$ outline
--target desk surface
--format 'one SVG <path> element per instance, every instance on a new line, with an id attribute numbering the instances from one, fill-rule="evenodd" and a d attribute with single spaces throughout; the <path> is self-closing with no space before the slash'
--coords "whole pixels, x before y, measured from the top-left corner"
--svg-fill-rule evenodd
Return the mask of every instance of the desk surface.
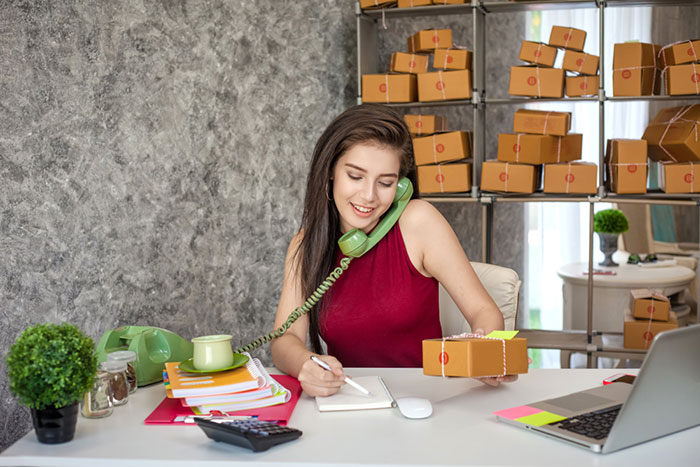
<path id="1" fill-rule="evenodd" d="M 698 427 L 611 454 L 601 455 L 498 422 L 491 412 L 498 410 L 599 385 L 604 377 L 610 376 L 615 370 L 582 369 L 566 370 L 533 370 L 515 383 L 492 388 L 470 379 L 425 377 L 420 369 L 350 369 L 346 371 L 353 376 L 381 374 L 395 398 L 412 395 L 430 398 L 435 411 L 429 419 L 411 420 L 403 418 L 397 409 L 349 412 L 319 413 L 312 398 L 302 395 L 289 424 L 305 432 L 300 439 L 260 453 L 209 440 L 197 426 L 147 426 L 142 421 L 164 396 L 164 389 L 158 385 L 140 389 L 132 395 L 128 405 L 116 408 L 111 417 L 94 420 L 79 418 L 75 440 L 61 445 L 43 445 L 37 442 L 34 432 L 30 432 L 0 455 L 0 465 L 103 466 L 145 465 L 149 466 L 198 465 L 245 465 L 257 462 L 267 465 L 321 465 L 332 464 L 355 465 L 517 465 L 558 466 L 564 465 L 627 466 L 658 465 L 659 461 L 672 460 L 673 465 L 693 465 L 697 460 Z"/>
<path id="2" fill-rule="evenodd" d="M 636 265 L 622 264 L 616 267 L 602 267 L 596 264 L 593 269 L 617 272 L 615 275 L 594 274 L 593 279 L 596 287 L 627 288 L 642 288 L 650 286 L 657 288 L 683 286 L 687 286 L 695 276 L 694 271 L 684 266 L 679 265 L 664 267 L 641 267 Z M 566 281 L 581 285 L 586 285 L 588 280 L 588 263 L 584 262 L 572 263 L 562 266 L 556 273 Z"/>

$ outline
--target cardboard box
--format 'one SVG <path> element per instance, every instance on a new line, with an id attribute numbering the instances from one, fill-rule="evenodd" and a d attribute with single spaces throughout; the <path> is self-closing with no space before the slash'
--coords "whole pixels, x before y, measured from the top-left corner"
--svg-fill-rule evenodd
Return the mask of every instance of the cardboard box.
<path id="1" fill-rule="evenodd" d="M 700 62 L 700 39 L 693 40 L 689 40 L 665 46 L 662 49 L 663 62 L 664 67 L 668 66 L 694 62 Z"/>
<path id="2" fill-rule="evenodd" d="M 398 0 L 398 8 L 409 8 L 414 7 L 431 5 L 432 4 L 432 0 Z"/>
<path id="3" fill-rule="evenodd" d="M 432 29 L 430 30 L 421 30 L 408 38 L 408 51 L 411 53 L 432 51 L 436 49 L 446 49 L 452 47 L 452 33 L 451 29 Z"/>
<path id="4" fill-rule="evenodd" d="M 569 27 L 561 26 L 553 26 L 550 34 L 549 45 L 566 49 L 581 51 L 583 51 L 586 37 L 586 31 Z"/>
<path id="5" fill-rule="evenodd" d="M 570 77 L 566 77 L 566 95 L 569 97 L 597 96 L 599 89 L 599 76 L 572 76 Z"/>
<path id="6" fill-rule="evenodd" d="M 441 5 L 444 4 L 461 4 L 466 3 L 466 0 L 432 0 L 432 4 L 437 4 Z"/>
<path id="7" fill-rule="evenodd" d="M 472 69 L 472 52 L 464 49 L 437 49 L 434 51 L 433 68 L 436 69 L 455 70 Z"/>
<path id="8" fill-rule="evenodd" d="M 674 312 L 669 312 L 669 321 L 665 322 L 661 321 L 654 321 L 647 319 L 642 320 L 634 318 L 630 310 L 628 308 L 625 312 L 623 333 L 624 331 L 624 348 L 641 349 L 648 349 L 656 335 L 662 332 L 678 328 L 678 322 Z"/>
<path id="9" fill-rule="evenodd" d="M 362 9 L 366 9 L 383 8 L 392 6 L 396 4 L 398 0 L 360 0 L 360 6 Z"/>
<path id="10" fill-rule="evenodd" d="M 571 163 L 553 164 L 544 164 L 544 187 L 543 191 L 546 193 L 571 194 L 596 194 L 598 174 L 596 164 L 583 162 L 569 162 Z"/>
<path id="11" fill-rule="evenodd" d="M 659 45 L 636 42 L 632 43 L 622 43 L 614 44 L 613 71 L 613 96 L 646 96 L 660 93 L 660 64 L 656 57 L 660 47 Z"/>
<path id="12" fill-rule="evenodd" d="M 362 76 L 362 102 L 389 103 L 414 102 L 417 96 L 416 87 L 416 75 L 410 74 L 366 74 Z"/>
<path id="13" fill-rule="evenodd" d="M 471 83 L 471 70 L 460 70 L 458 71 L 441 71 L 418 74 L 418 100 L 422 102 L 427 101 L 436 101 L 460 99 L 470 99 L 472 94 Z"/>
<path id="14" fill-rule="evenodd" d="M 505 374 L 528 373 L 527 339 L 516 337 L 508 340 L 477 338 L 459 338 L 443 340 L 439 339 L 423 339 L 423 371 L 425 375 L 469 377 L 477 377 L 503 375 L 505 370 Z M 505 342 L 505 369 L 504 367 L 504 357 L 503 342 Z"/>
<path id="15" fill-rule="evenodd" d="M 421 166 L 417 167 L 417 174 L 419 191 L 421 194 L 434 193 L 443 193 L 466 192 L 471 190 L 471 163 L 456 163 Z"/>
<path id="16" fill-rule="evenodd" d="M 567 135 L 571 127 L 571 112 L 542 111 L 538 110 L 519 109 L 514 114 L 513 133 L 524 133 L 562 136 Z"/>
<path id="17" fill-rule="evenodd" d="M 564 57 L 562 67 L 565 70 L 575 72 L 584 75 L 598 75 L 599 58 L 598 56 L 570 50 L 566 50 Z"/>
<path id="18" fill-rule="evenodd" d="M 520 96 L 548 97 L 557 98 L 563 97 L 564 81 L 564 70 L 555 68 L 548 68 L 533 66 L 512 66 L 510 70 L 510 75 L 509 94 Z"/>
<path id="19" fill-rule="evenodd" d="M 415 163 L 418 166 L 458 160 L 471 157 L 471 133 L 464 131 L 455 131 L 441 134 L 435 134 L 431 136 L 414 138 L 413 143 Z"/>
<path id="20" fill-rule="evenodd" d="M 557 48 L 549 46 L 543 43 L 524 40 L 522 43 L 519 56 L 519 59 L 530 63 L 549 67 L 553 67 L 557 56 Z"/>
<path id="21" fill-rule="evenodd" d="M 438 132 L 447 131 L 447 116 L 427 115 L 419 115 L 405 114 L 404 119 L 408 127 L 411 134 L 420 136 L 431 135 Z"/>
<path id="22" fill-rule="evenodd" d="M 649 289 L 635 289 L 630 291 L 630 308 L 634 317 L 640 319 L 659 321 L 669 321 L 670 301 L 666 296 Z"/>
<path id="23" fill-rule="evenodd" d="M 700 131 L 700 104 L 667 108 L 660 110 L 654 119 L 647 127 L 642 137 L 649 145 L 649 156 L 652 160 L 659 161 L 685 162 L 700 161 L 700 140 L 697 136 Z"/>
<path id="24" fill-rule="evenodd" d="M 565 162 L 581 159 L 582 134 L 571 134 L 563 136 L 520 134 L 499 134 L 497 160 L 504 162 L 514 162 L 526 164 L 539 164 Z"/>
<path id="25" fill-rule="evenodd" d="M 700 94 L 700 64 L 692 63 L 690 64 L 676 65 L 670 66 L 665 69 L 665 89 L 666 95 L 696 95 Z"/>
<path id="26" fill-rule="evenodd" d="M 696 163 L 679 163 L 675 164 L 672 163 L 668 164 L 660 164 L 659 167 L 661 171 L 661 184 L 660 188 L 666 193 L 700 193 L 700 178 L 696 184 L 695 180 L 696 172 L 694 167 L 698 166 L 697 176 L 700 175 L 700 166 Z"/>
<path id="27" fill-rule="evenodd" d="M 428 55 L 414 54 L 398 52 L 394 52 L 391 56 L 390 63 L 390 71 L 400 73 L 423 73 L 428 71 Z"/>
<path id="28" fill-rule="evenodd" d="M 483 162 L 482 166 L 481 183 L 481 191 L 528 193 L 533 193 L 539 188 L 541 171 L 541 166 L 503 162 L 490 160 Z"/>
<path id="29" fill-rule="evenodd" d="M 626 193 L 646 193 L 647 179 L 647 144 L 645 140 L 622 139 L 607 140 L 607 145 L 605 161 L 606 167 L 606 182 L 610 190 L 619 194 Z"/>

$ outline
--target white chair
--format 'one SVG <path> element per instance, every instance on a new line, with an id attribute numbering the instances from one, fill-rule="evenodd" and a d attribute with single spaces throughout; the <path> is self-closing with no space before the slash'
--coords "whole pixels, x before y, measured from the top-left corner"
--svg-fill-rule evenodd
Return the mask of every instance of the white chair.
<path id="1" fill-rule="evenodd" d="M 500 266 L 485 263 L 473 262 L 471 264 L 484 287 L 503 314 L 505 330 L 514 330 L 517 316 L 518 299 L 521 282 L 518 275 L 514 270 Z M 439 293 L 440 313 L 440 319 L 444 337 L 471 331 L 469 325 L 462 313 L 441 284 Z"/>

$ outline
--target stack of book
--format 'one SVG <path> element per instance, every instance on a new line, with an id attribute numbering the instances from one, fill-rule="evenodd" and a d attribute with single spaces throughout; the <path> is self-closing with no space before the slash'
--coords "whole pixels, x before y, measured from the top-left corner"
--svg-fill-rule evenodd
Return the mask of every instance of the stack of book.
<path id="1" fill-rule="evenodd" d="M 169 362 L 165 364 L 164 381 L 168 398 L 179 400 L 183 406 L 191 408 L 195 414 L 208 414 L 214 411 L 230 413 L 240 410 L 245 410 L 281 404 L 289 401 L 292 395 L 290 391 L 272 378 L 258 359 L 252 358 L 246 354 L 250 358 L 244 366 L 226 371 L 207 373 L 189 373 L 180 369 L 178 362 Z"/>

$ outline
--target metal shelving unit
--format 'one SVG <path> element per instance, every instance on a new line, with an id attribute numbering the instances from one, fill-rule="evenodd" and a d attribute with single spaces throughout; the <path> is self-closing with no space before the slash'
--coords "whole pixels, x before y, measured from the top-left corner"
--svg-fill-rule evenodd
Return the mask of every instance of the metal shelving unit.
<path id="1" fill-rule="evenodd" d="M 594 205 L 601 202 L 622 204 L 626 203 L 695 206 L 700 211 L 700 195 L 677 195 L 654 192 L 643 195 L 620 195 L 604 190 L 603 171 L 599 170 L 599 190 L 596 196 L 566 195 L 538 193 L 530 195 L 479 192 L 481 165 L 485 158 L 485 115 L 487 105 L 516 105 L 537 102 L 597 102 L 599 106 L 599 168 L 604 167 L 605 143 L 604 123 L 606 102 L 621 103 L 639 101 L 668 102 L 675 101 L 700 100 L 700 96 L 667 96 L 609 97 L 605 95 L 604 44 L 605 14 L 606 8 L 640 6 L 700 6 L 700 0 L 607 0 L 509 1 L 467 0 L 466 4 L 363 10 L 356 3 L 358 60 L 358 84 L 363 74 L 379 72 L 377 64 L 377 22 L 393 18 L 436 16 L 472 15 L 473 62 L 472 71 L 473 90 L 471 100 L 431 102 L 417 102 L 387 105 L 398 108 L 423 108 L 453 106 L 473 106 L 473 132 L 472 189 L 470 193 L 456 194 L 424 195 L 425 199 L 434 202 L 479 202 L 482 206 L 482 261 L 490 263 L 493 211 L 496 203 L 559 202 L 583 202 L 589 204 L 589 231 L 587 329 L 564 331 L 522 330 L 528 339 L 528 347 L 578 351 L 587 353 L 589 367 L 593 366 L 593 356 L 644 354 L 646 351 L 607 346 L 602 342 L 604 334 L 592 329 L 593 313 L 593 225 Z M 551 99 L 547 98 L 488 98 L 485 80 L 485 43 L 486 15 L 502 12 L 522 12 L 535 10 L 578 9 L 597 9 L 599 13 L 600 73 L 600 88 L 597 96 L 591 97 Z M 700 296 L 700 265 L 698 271 L 698 296 Z M 357 90 L 361 94 L 361 84 Z M 358 94 L 358 104 L 362 100 Z"/>

